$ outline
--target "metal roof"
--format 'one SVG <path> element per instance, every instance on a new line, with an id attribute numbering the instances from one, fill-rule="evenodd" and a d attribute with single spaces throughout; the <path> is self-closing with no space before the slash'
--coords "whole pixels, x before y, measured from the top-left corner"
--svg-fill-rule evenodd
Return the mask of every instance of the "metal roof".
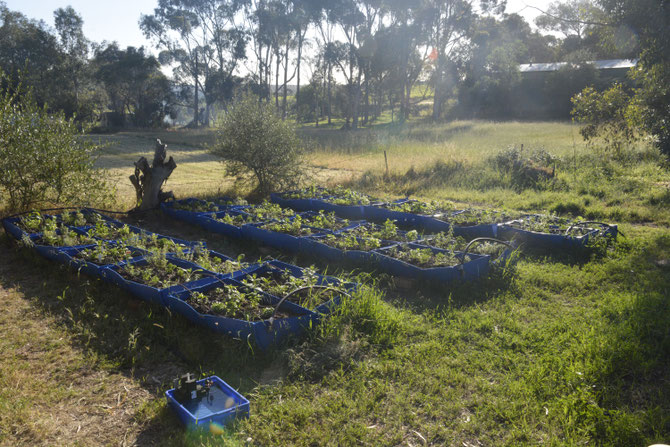
<path id="1" fill-rule="evenodd" d="M 587 61 L 586 63 L 594 65 L 596 69 L 610 69 L 631 68 L 637 65 L 638 59 L 613 59 L 609 60 Z M 568 62 L 555 62 L 551 63 L 520 64 L 519 67 L 520 72 L 549 72 L 556 71 L 568 64 Z"/>

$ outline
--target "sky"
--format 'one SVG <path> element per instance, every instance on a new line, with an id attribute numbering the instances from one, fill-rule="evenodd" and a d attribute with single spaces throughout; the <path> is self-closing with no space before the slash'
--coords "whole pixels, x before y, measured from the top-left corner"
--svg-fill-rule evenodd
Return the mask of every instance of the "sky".
<path id="1" fill-rule="evenodd" d="M 53 13 L 57 8 L 71 6 L 80 14 L 84 21 L 83 30 L 86 37 L 90 40 L 97 42 L 108 41 L 116 41 L 122 49 L 127 46 L 145 46 L 155 54 L 151 42 L 145 38 L 139 28 L 138 22 L 141 14 L 150 14 L 157 5 L 158 0 L 114 0 L 110 1 L 98 0 L 4 0 L 10 10 L 19 11 L 30 18 L 44 20 L 48 25 L 53 27 L 54 22 Z M 534 6 L 544 10 L 552 0 L 508 0 L 506 12 L 511 13 L 518 12 L 522 15 L 532 24 L 535 17 L 540 14 L 537 10 L 527 6 Z"/>

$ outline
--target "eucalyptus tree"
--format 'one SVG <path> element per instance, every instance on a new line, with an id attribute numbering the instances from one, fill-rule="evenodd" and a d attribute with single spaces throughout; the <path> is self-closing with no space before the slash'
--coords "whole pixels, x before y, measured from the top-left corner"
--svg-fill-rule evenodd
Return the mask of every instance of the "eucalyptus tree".
<path id="1" fill-rule="evenodd" d="M 207 106 L 204 120 L 208 123 L 210 110 L 214 101 L 222 96 L 215 88 L 206 89 L 209 78 L 214 76 L 224 80 L 231 80 L 240 63 L 246 56 L 247 35 L 238 22 L 238 12 L 242 10 L 244 0 L 160 0 L 152 15 L 141 15 L 140 26 L 146 37 L 153 40 L 157 48 L 162 50 L 159 58 L 162 64 L 173 64 L 175 81 L 184 83 L 192 80 L 194 87 L 194 126 L 198 126 L 200 109 L 199 104 L 200 91 L 205 95 Z"/>

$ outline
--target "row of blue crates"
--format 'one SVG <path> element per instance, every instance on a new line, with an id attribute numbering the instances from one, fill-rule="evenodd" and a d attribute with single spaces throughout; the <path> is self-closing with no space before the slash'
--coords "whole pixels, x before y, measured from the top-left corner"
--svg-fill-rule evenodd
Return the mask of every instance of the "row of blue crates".
<path id="1" fill-rule="evenodd" d="M 321 211 L 332 212 L 341 217 L 349 219 L 363 219 L 374 222 L 383 222 L 389 219 L 395 222 L 398 226 L 433 233 L 453 231 L 454 236 L 459 236 L 469 240 L 482 237 L 495 238 L 509 241 L 514 240 L 521 246 L 537 250 L 574 252 L 583 248 L 594 238 L 600 236 L 616 238 L 618 231 L 617 225 L 594 222 L 588 222 L 592 227 L 584 235 L 545 233 L 519 228 L 523 220 L 537 220 L 543 217 L 539 215 L 528 215 L 520 219 L 515 219 L 511 221 L 463 226 L 449 224 L 449 218 L 467 210 L 453 211 L 447 214 L 433 215 L 416 214 L 389 209 L 389 206 L 417 202 L 410 199 L 402 199 L 390 202 L 376 201 L 372 198 L 369 204 L 353 205 L 343 205 L 332 203 L 335 198 L 326 194 L 312 198 L 290 198 L 293 192 L 286 193 L 273 193 L 270 198 L 273 203 L 299 211 Z M 582 225 L 576 222 L 575 228 Z"/>
<path id="2" fill-rule="evenodd" d="M 5 231 L 18 240 L 26 242 L 39 254 L 46 258 L 69 266 L 78 271 L 114 284 L 146 302 L 164 306 L 193 322 L 204 326 L 216 332 L 245 340 L 253 340 L 260 348 L 264 349 L 315 324 L 339 304 L 340 296 L 311 310 L 287 300 L 262 292 L 265 305 L 278 305 L 277 310 L 290 317 L 257 321 L 246 321 L 201 313 L 188 302 L 194 292 L 204 293 L 224 285 L 231 285 L 242 289 L 249 288 L 241 282 L 253 275 L 261 276 L 270 272 L 278 272 L 300 278 L 304 273 L 303 268 L 275 260 L 250 265 L 240 270 L 225 274 L 209 271 L 194 263 L 180 258 L 176 253 L 167 253 L 166 258 L 169 263 L 198 274 L 197 280 L 161 289 L 126 279 L 119 271 L 126 265 L 143 266 L 148 264 L 150 252 L 134 247 L 127 247 L 134 257 L 118 264 L 99 265 L 76 257 L 81 251 L 103 244 L 118 245 L 122 242 L 100 239 L 92 244 L 76 246 L 52 246 L 40 244 L 41 233 L 25 233 L 17 224 L 21 217 L 2 219 Z M 203 242 L 190 242 L 149 232 L 100 215 L 104 220 L 104 226 L 120 228 L 126 225 L 131 232 L 147 237 L 153 236 L 173 241 L 186 252 L 193 250 L 207 250 Z M 335 286 L 349 294 L 357 288 L 357 284 L 343 282 L 333 277 L 317 275 L 317 285 L 328 285 Z M 65 226 L 79 235 L 87 235 L 94 227 L 88 226 Z M 208 249 L 209 256 L 225 261 L 234 261 L 234 259 Z M 84 213 L 93 213 L 90 209 Z"/>
<path id="3" fill-rule="evenodd" d="M 343 236 L 349 231 L 367 222 L 364 220 L 354 221 L 342 230 L 330 230 L 318 228 L 311 228 L 312 234 L 308 236 L 298 236 L 267 230 L 262 227 L 269 222 L 246 223 L 239 226 L 226 223 L 221 220 L 224 216 L 250 216 L 246 213 L 252 205 L 220 205 L 218 211 L 191 211 L 183 208 L 199 203 L 205 206 L 208 202 L 192 199 L 162 203 L 161 208 L 167 215 L 183 221 L 198 225 L 210 232 L 221 234 L 231 238 L 249 240 L 269 246 L 285 252 L 306 254 L 330 263 L 346 263 L 373 269 L 394 275 L 427 282 L 433 285 L 446 285 L 458 280 L 468 281 L 478 279 L 486 275 L 495 262 L 504 262 L 510 256 L 510 250 L 505 250 L 497 260 L 488 255 L 467 253 L 469 260 L 453 266 L 426 268 L 419 267 L 387 255 L 389 251 L 400 248 L 429 250 L 436 254 L 450 254 L 448 250 L 437 248 L 422 244 L 422 239 L 412 243 L 400 243 L 393 241 L 382 241 L 381 247 L 373 250 L 344 250 L 327 245 L 323 240 L 330 235 Z M 297 214 L 303 217 L 311 217 L 314 213 L 309 211 Z M 466 259 L 465 253 L 456 252 L 457 258 Z"/>

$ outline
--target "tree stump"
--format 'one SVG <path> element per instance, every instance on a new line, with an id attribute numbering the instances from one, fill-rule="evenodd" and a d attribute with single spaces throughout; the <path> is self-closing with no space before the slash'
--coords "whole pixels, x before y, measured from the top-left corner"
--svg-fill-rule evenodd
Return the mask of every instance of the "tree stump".
<path id="1" fill-rule="evenodd" d="M 166 192 L 161 189 L 177 165 L 171 155 L 167 161 L 165 161 L 167 156 L 166 149 L 167 145 L 157 139 L 155 149 L 154 158 L 151 167 L 146 158 L 142 156 L 135 164 L 135 173 L 129 177 L 131 182 L 136 189 L 137 199 L 137 205 L 134 211 L 142 211 L 157 208 L 161 202 L 174 197 L 171 191 Z"/>

